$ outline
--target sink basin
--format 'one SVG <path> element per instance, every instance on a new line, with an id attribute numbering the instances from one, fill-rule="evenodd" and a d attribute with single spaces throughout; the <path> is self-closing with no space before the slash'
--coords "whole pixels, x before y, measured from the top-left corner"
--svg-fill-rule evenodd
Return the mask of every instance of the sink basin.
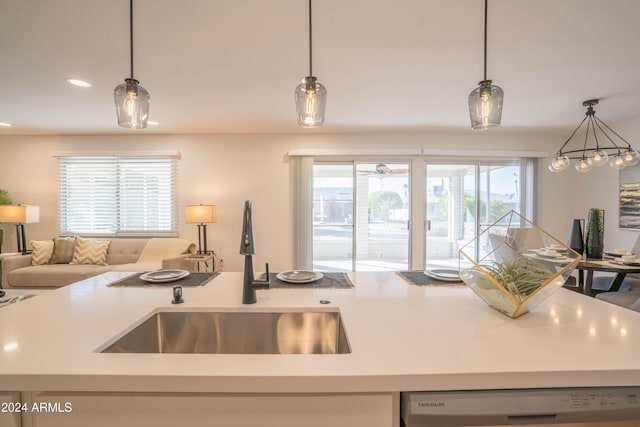
<path id="1" fill-rule="evenodd" d="M 102 346 L 98 351 L 104 353 L 156 353 L 255 354 L 342 354 L 351 352 L 339 311 L 219 311 L 183 311 L 167 310 L 153 312 Z"/>

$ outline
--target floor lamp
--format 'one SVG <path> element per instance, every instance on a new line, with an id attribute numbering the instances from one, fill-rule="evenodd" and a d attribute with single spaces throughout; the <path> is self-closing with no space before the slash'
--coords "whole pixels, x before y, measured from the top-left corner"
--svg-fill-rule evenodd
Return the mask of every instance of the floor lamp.
<path id="1" fill-rule="evenodd" d="M 34 223 L 39 223 L 39 206 L 31 205 L 0 205 L 0 223 L 16 223 L 17 251 L 23 254 L 31 253 L 31 251 L 27 249 L 25 230 L 25 224 Z"/>
<path id="2" fill-rule="evenodd" d="M 216 205 L 201 205 L 188 205 L 185 209 L 185 213 L 186 223 L 191 224 L 195 223 L 198 227 L 198 254 L 210 254 L 207 247 L 206 224 L 209 223 L 217 223 L 217 209 Z"/>

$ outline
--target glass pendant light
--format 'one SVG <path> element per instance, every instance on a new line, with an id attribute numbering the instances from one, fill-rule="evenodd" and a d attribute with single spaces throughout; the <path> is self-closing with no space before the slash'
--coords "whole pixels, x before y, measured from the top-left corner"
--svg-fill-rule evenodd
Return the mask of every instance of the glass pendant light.
<path id="1" fill-rule="evenodd" d="M 309 1 L 309 76 L 305 77 L 300 85 L 297 86 L 294 93 L 297 112 L 297 120 L 299 126 L 309 128 L 321 126 L 324 122 L 327 93 L 326 88 L 313 77 L 312 66 L 312 0 Z"/>
<path id="2" fill-rule="evenodd" d="M 607 163 L 608 161 L 608 155 L 605 150 L 597 149 L 594 153 L 592 158 L 591 158 L 593 166 L 601 166 Z"/>
<path id="3" fill-rule="evenodd" d="M 611 158 L 609 163 L 612 168 L 619 170 L 623 169 L 625 166 L 624 161 L 624 157 L 625 156 L 620 153 L 616 155 L 611 157 Z"/>
<path id="4" fill-rule="evenodd" d="M 114 98 L 119 126 L 135 129 L 142 129 L 147 127 L 150 99 L 149 93 L 145 90 L 133 76 L 134 63 L 133 58 L 133 0 L 130 0 L 130 55 L 131 77 L 125 79 L 125 82 L 117 86 L 114 90 Z"/>
<path id="5" fill-rule="evenodd" d="M 632 166 L 638 164 L 640 161 L 640 153 L 637 152 L 639 151 L 633 150 L 628 150 L 623 156 L 623 163 L 627 166 Z"/>
<path id="6" fill-rule="evenodd" d="M 592 168 L 592 162 L 591 158 L 582 158 L 575 164 L 575 168 L 578 172 L 583 173 L 589 172 Z"/>
<path id="7" fill-rule="evenodd" d="M 566 169 L 570 164 L 570 159 L 565 155 L 556 155 L 552 160 L 549 165 L 549 170 L 553 172 L 560 172 Z"/>
<path id="8" fill-rule="evenodd" d="M 496 127 L 500 125 L 504 94 L 502 89 L 496 85 L 492 85 L 492 80 L 487 79 L 487 28 L 488 0 L 485 0 L 484 19 L 484 80 L 480 81 L 478 87 L 471 92 L 468 98 L 470 116 L 472 129 L 486 129 L 492 127 Z"/>

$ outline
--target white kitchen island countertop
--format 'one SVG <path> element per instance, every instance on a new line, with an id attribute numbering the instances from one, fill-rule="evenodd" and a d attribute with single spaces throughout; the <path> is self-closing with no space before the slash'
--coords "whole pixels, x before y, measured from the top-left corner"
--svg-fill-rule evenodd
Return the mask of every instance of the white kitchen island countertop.
<path id="1" fill-rule="evenodd" d="M 640 314 L 562 288 L 521 318 L 511 319 L 490 308 L 466 286 L 412 286 L 393 273 L 350 273 L 354 289 L 274 289 L 257 292 L 257 304 L 241 305 L 242 273 L 222 273 L 204 287 L 184 288 L 184 304 L 171 305 L 171 288 L 126 288 L 105 286 L 127 273 L 107 273 L 0 309 L 0 390 L 78 391 L 274 393 L 387 392 L 418 390 L 460 390 L 640 385 Z M 328 309 L 340 310 L 352 350 L 351 354 L 299 355 L 151 354 L 103 354 L 94 350 L 155 309 L 186 310 L 197 308 L 222 308 L 226 310 Z M 331 305 L 319 304 L 322 299 L 331 300 Z"/>

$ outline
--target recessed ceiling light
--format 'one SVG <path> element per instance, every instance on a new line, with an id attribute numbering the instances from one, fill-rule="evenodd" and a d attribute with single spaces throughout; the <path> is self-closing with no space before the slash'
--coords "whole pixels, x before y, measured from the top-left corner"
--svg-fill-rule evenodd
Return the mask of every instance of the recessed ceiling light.
<path id="1" fill-rule="evenodd" d="M 69 79 L 65 80 L 70 84 L 78 87 L 82 87 L 87 88 L 92 86 L 90 83 L 82 80 L 69 78 Z"/>
<path id="2" fill-rule="evenodd" d="M 12 124 L 4 122 L 0 122 L 0 127 L 11 127 L 12 125 Z"/>
<path id="3" fill-rule="evenodd" d="M 158 122 L 154 121 L 147 121 L 148 126 L 149 125 L 153 125 L 155 126 L 159 124 Z"/>

